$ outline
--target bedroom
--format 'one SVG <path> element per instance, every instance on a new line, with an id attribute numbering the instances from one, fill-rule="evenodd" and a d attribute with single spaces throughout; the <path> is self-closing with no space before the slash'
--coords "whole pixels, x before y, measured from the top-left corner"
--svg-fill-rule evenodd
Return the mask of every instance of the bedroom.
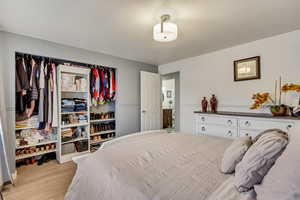
<path id="1" fill-rule="evenodd" d="M 0 80 L 1 136 L 0 140 L 1 164 L 0 176 L 1 194 L 5 200 L 34 199 L 55 200 L 159 199 L 163 200 L 174 199 L 242 200 L 247 199 L 267 200 L 300 199 L 300 176 L 297 170 L 300 166 L 299 153 L 299 117 L 300 27 L 299 16 L 300 2 L 296 0 L 209 1 L 199 0 L 181 1 L 177 0 L 153 1 L 121 0 L 105 1 L 76 1 L 0 0 Z M 175 95 L 170 116 L 175 126 L 170 130 L 163 129 L 163 99 Z M 163 92 L 161 80 L 175 74 L 175 90 Z M 231 164 L 228 171 L 223 168 Z M 167 108 L 171 108 L 169 101 Z"/>

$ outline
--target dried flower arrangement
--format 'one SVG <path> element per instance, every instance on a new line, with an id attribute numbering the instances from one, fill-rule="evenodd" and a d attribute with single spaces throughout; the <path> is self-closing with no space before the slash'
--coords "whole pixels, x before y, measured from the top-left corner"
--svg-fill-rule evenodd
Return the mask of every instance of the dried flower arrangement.
<path id="1" fill-rule="evenodd" d="M 292 84 L 287 84 L 283 85 L 281 89 L 283 93 L 284 92 L 293 91 L 300 92 L 300 85 L 296 84 L 294 84 L 290 83 Z"/>
<path id="2" fill-rule="evenodd" d="M 270 93 L 265 92 L 263 93 L 259 93 L 253 94 L 252 98 L 254 101 L 254 102 L 250 108 L 251 109 L 257 109 L 263 107 L 265 104 L 265 106 L 270 108 L 271 113 L 275 116 L 282 116 L 286 115 L 288 107 L 285 105 L 281 104 L 282 94 L 282 90 L 283 92 L 281 85 L 282 85 L 281 76 L 279 79 L 279 87 L 278 86 L 277 88 L 278 84 L 276 79 L 275 84 L 274 98 L 271 97 Z M 279 93 L 278 97 L 277 99 L 277 94 L 279 88 Z"/>

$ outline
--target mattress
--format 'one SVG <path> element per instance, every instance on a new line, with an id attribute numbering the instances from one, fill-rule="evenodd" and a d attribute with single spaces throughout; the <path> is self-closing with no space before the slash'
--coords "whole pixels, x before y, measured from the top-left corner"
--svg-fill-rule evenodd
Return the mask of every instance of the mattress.
<path id="1" fill-rule="evenodd" d="M 94 200 L 197 200 L 202 200 L 206 199 L 230 177 L 221 173 L 219 169 L 220 163 L 225 149 L 230 145 L 232 141 L 227 139 L 207 136 L 193 136 L 189 134 L 179 133 L 172 134 L 159 131 L 142 134 L 133 134 L 128 137 L 117 139 L 107 143 L 96 152 L 86 157 L 76 161 L 78 165 L 76 173 L 65 197 L 65 200 L 81 200 L 85 199 Z"/>

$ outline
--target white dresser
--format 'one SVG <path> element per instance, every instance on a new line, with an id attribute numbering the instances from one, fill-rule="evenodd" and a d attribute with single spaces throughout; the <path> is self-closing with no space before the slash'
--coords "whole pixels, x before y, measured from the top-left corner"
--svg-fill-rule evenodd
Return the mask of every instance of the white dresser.
<path id="1" fill-rule="evenodd" d="M 296 120 L 299 120 L 299 118 L 287 117 L 275 117 L 265 114 L 240 113 L 230 112 L 206 113 L 198 112 L 194 112 L 194 128 L 193 135 L 207 135 L 232 138 L 248 135 L 254 137 L 261 132 L 268 129 L 277 128 L 287 132 L 292 128 Z"/>

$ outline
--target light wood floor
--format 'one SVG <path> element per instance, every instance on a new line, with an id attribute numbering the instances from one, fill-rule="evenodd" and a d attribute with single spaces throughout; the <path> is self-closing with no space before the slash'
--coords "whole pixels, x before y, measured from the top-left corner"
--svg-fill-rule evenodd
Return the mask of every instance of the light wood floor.
<path id="1" fill-rule="evenodd" d="M 51 161 L 40 166 L 35 165 L 23 166 L 18 169 L 18 177 L 16 182 L 15 187 L 10 185 L 6 187 L 3 193 L 5 200 L 63 200 L 64 196 L 73 177 L 76 169 L 76 165 L 74 162 L 70 162 L 63 164 L 59 164 L 55 161 Z"/>

